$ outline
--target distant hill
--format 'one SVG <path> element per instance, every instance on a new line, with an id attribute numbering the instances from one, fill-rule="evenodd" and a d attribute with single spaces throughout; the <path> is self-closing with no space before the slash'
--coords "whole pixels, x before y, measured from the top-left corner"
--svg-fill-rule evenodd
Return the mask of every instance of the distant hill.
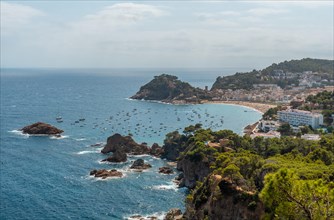
<path id="1" fill-rule="evenodd" d="M 210 90 L 223 89 L 246 89 L 248 90 L 253 88 L 253 84 L 276 84 L 284 88 L 289 85 L 298 85 L 299 78 L 303 76 L 303 72 L 307 71 L 318 72 L 323 79 L 334 79 L 333 75 L 334 73 L 334 60 L 329 60 L 305 58 L 304 59 L 298 60 L 285 61 L 278 64 L 275 63 L 266 68 L 262 70 L 254 70 L 251 72 L 241 73 L 237 73 L 234 75 L 222 77 L 218 77 Z"/>
<path id="2" fill-rule="evenodd" d="M 169 103 L 196 103 L 200 101 L 198 100 L 207 99 L 208 93 L 200 88 L 196 88 L 192 86 L 188 83 L 180 81 L 176 76 L 165 74 L 161 74 L 163 75 L 156 76 L 148 83 L 140 88 L 140 89 L 135 95 L 131 97 L 132 99 L 147 100 L 155 100 L 164 102 Z"/>

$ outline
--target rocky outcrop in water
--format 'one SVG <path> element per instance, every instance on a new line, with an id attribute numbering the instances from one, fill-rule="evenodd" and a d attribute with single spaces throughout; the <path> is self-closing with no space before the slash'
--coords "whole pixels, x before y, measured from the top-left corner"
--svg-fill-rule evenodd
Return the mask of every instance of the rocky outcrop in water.
<path id="1" fill-rule="evenodd" d="M 150 153 L 149 154 L 156 157 L 160 157 L 163 153 L 164 151 L 165 150 L 156 143 L 154 143 L 151 148 L 150 151 Z"/>
<path id="2" fill-rule="evenodd" d="M 90 173 L 90 175 L 94 175 L 94 177 L 99 178 L 105 179 L 109 177 L 122 177 L 123 175 L 122 173 L 114 169 L 110 170 L 110 171 L 103 169 L 101 170 L 92 170 Z"/>
<path id="3" fill-rule="evenodd" d="M 111 156 L 107 158 L 102 160 L 103 163 L 105 161 L 117 163 L 122 162 L 126 162 L 127 160 L 127 155 L 124 151 L 120 150 L 118 150 L 114 152 Z"/>
<path id="4" fill-rule="evenodd" d="M 168 174 L 173 174 L 174 172 L 172 168 L 168 167 L 160 167 L 159 169 L 159 173 Z"/>
<path id="5" fill-rule="evenodd" d="M 136 159 L 138 160 L 134 161 L 130 168 L 131 169 L 135 169 L 137 171 L 142 171 L 144 170 L 153 167 L 149 164 L 143 162 L 145 161 L 142 159 Z"/>
<path id="6" fill-rule="evenodd" d="M 186 103 L 200 103 L 200 100 L 209 99 L 211 98 L 208 92 L 199 88 L 194 88 L 188 83 L 180 81 L 176 76 L 165 74 L 161 74 L 163 75 L 156 76 L 148 83 L 140 88 L 140 89 L 135 95 L 131 97 L 132 99 L 147 100 L 155 100 L 164 102 L 169 103 L 179 104 Z"/>
<path id="7" fill-rule="evenodd" d="M 21 129 L 23 133 L 27 134 L 36 135 L 52 135 L 59 136 L 61 133 L 65 132 L 64 131 L 53 126 L 49 124 L 41 122 L 39 122 L 26 126 Z"/>
<path id="8" fill-rule="evenodd" d="M 263 205 L 258 198 L 253 192 L 246 191 L 231 182 L 229 179 L 223 178 L 219 175 L 209 175 L 201 186 L 197 188 L 192 196 L 187 198 L 187 204 L 186 211 L 184 215 L 184 219 L 198 220 L 207 219 L 218 220 L 222 219 L 227 220 L 233 220 L 237 219 L 242 220 L 255 219 L 253 220 L 261 219 L 264 215 L 264 210 Z"/>
<path id="9" fill-rule="evenodd" d="M 131 136 L 123 136 L 117 133 L 113 135 L 109 137 L 108 137 L 106 146 L 100 151 L 105 154 L 107 154 L 106 153 L 119 151 L 135 155 L 148 154 L 150 151 L 146 144 L 139 144 L 134 141 Z"/>
<path id="10" fill-rule="evenodd" d="M 164 220 L 179 220 L 183 219 L 183 216 L 181 210 L 176 208 L 173 208 L 169 210 L 164 218 Z"/>

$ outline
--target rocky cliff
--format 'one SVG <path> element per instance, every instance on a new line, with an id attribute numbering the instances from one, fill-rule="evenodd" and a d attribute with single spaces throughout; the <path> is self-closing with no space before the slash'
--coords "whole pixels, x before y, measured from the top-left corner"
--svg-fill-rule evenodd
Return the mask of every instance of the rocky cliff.
<path id="1" fill-rule="evenodd" d="M 206 219 L 217 220 L 225 219 L 223 220 L 246 220 L 250 219 L 254 220 L 261 219 L 264 215 L 264 210 L 263 205 L 259 200 L 256 194 L 252 192 L 246 191 L 232 183 L 229 179 L 223 178 L 219 175 L 209 175 L 202 184 L 198 185 L 194 191 L 187 198 L 187 204 L 186 211 L 183 217 L 186 219 L 199 220 Z"/>
<path id="2" fill-rule="evenodd" d="M 209 93 L 199 88 L 194 88 L 188 83 L 180 81 L 176 76 L 165 74 L 161 74 L 163 75 L 156 76 L 148 83 L 140 88 L 140 89 L 135 95 L 131 97 L 132 99 L 147 100 L 155 100 L 170 103 L 180 104 L 185 103 L 198 103 L 202 100 L 206 99 L 210 99 Z"/>
<path id="3" fill-rule="evenodd" d="M 183 177 L 180 181 L 179 186 L 181 187 L 185 186 L 191 189 L 195 187 L 197 181 L 203 181 L 205 177 L 209 175 L 211 171 L 209 162 L 207 160 L 197 161 L 193 161 L 190 159 L 186 157 L 180 159 L 177 163 L 177 168 L 178 170 L 183 172 Z"/>

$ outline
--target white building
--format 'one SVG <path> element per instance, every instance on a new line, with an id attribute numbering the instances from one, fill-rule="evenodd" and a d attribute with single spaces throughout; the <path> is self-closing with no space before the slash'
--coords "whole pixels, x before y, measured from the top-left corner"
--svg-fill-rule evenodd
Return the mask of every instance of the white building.
<path id="1" fill-rule="evenodd" d="M 313 113 L 308 111 L 304 111 L 293 109 L 289 109 L 291 110 L 279 111 L 277 112 L 279 121 L 284 122 L 286 122 L 293 126 L 308 125 L 309 125 L 313 128 L 317 128 L 321 125 L 323 124 L 323 115 L 321 114 Z"/>
<path id="2" fill-rule="evenodd" d="M 315 134 L 305 134 L 301 136 L 302 139 L 309 140 L 313 140 L 317 141 L 321 139 L 320 136 L 321 135 Z"/>
<path id="3" fill-rule="evenodd" d="M 270 131 L 266 133 L 254 133 L 249 136 L 253 139 L 256 137 L 263 137 L 264 139 L 269 138 L 280 138 L 281 136 L 281 134 L 279 132 L 275 131 Z"/>
<path id="4" fill-rule="evenodd" d="M 261 120 L 258 126 L 262 131 L 267 132 L 272 131 L 276 131 L 279 127 L 280 125 L 281 124 L 276 121 L 266 120 Z"/>

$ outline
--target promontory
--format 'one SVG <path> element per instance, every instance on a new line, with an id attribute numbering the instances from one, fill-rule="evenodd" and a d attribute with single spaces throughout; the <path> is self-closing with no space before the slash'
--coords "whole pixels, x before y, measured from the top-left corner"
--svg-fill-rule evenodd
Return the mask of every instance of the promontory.
<path id="1" fill-rule="evenodd" d="M 161 74 L 163 75 L 156 76 L 148 83 L 140 88 L 140 89 L 135 95 L 131 97 L 132 99 L 145 100 L 152 100 L 159 101 L 167 103 L 179 104 L 192 103 L 199 103 L 203 100 L 210 98 L 210 94 L 205 90 L 198 88 L 193 87 L 188 83 L 180 81 L 176 76 L 165 74 Z"/>

